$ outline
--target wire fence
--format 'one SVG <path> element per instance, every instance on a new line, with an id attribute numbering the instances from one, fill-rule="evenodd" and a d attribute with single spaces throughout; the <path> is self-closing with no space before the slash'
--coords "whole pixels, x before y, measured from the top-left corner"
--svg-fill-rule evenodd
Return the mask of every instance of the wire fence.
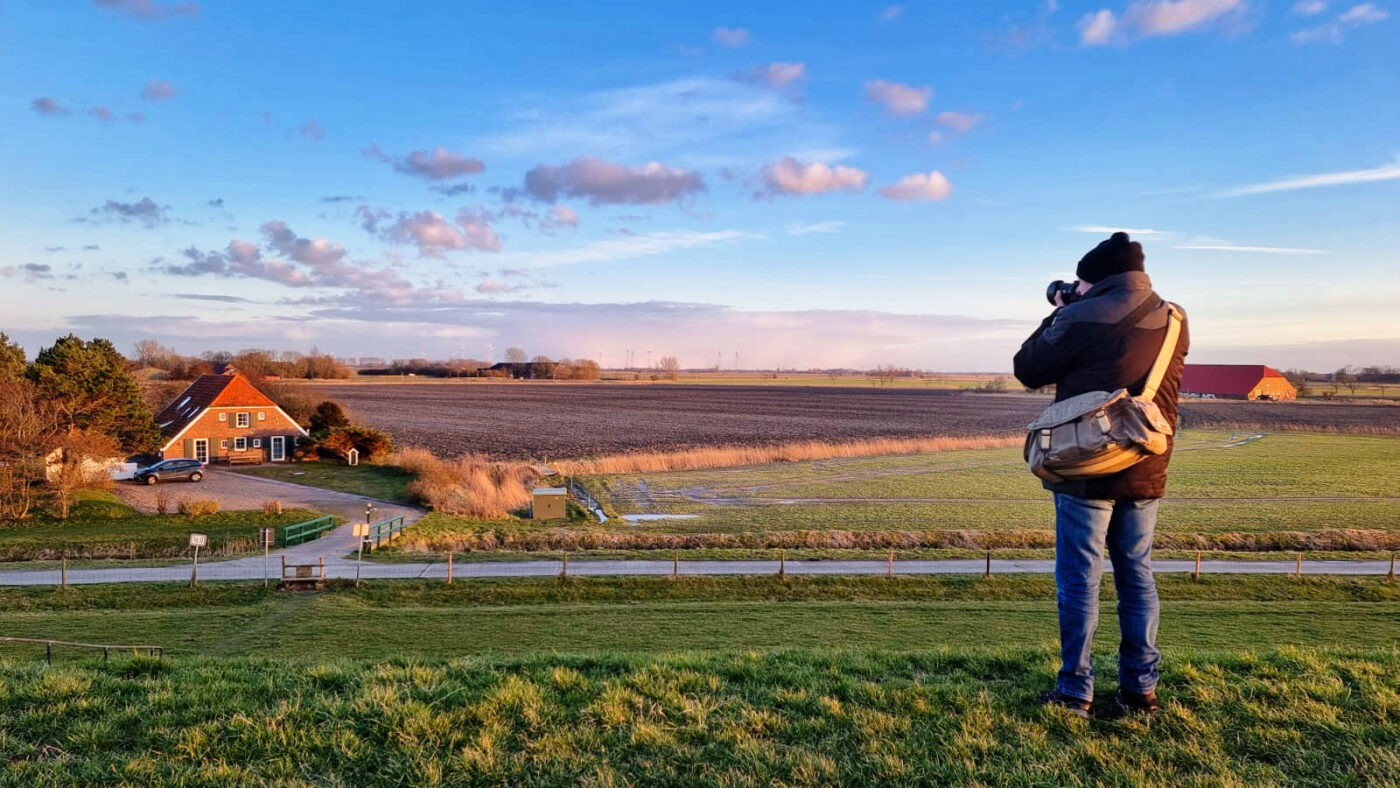
<path id="1" fill-rule="evenodd" d="M 565 553 L 408 553 L 364 551 L 363 556 L 334 550 L 316 551 L 311 543 L 292 551 L 268 551 L 232 558 L 168 560 L 66 560 L 0 564 L 0 587 L 48 587 L 60 589 L 85 585 L 130 583 L 197 584 L 216 582 L 260 583 L 270 587 L 318 587 L 333 581 L 425 580 L 448 583 L 488 578 L 608 576 L 799 575 L 976 575 L 1047 574 L 1054 571 L 1054 558 L 1025 557 L 1024 551 L 987 550 L 977 557 L 938 558 L 892 550 L 877 558 L 866 552 L 855 557 L 814 557 L 778 550 L 757 558 L 716 559 L 679 550 L 614 557 Z M 1207 574 L 1334 575 L 1396 578 L 1396 553 L 1353 559 L 1315 559 L 1298 552 L 1290 560 L 1239 557 L 1238 553 L 1197 552 L 1194 557 L 1154 560 L 1154 569 L 1160 573 L 1188 573 L 1198 578 Z"/>

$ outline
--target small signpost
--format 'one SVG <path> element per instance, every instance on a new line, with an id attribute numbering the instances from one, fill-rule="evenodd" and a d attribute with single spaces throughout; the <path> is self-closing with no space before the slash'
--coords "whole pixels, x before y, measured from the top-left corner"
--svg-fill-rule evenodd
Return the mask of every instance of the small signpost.
<path id="1" fill-rule="evenodd" d="M 268 587 L 269 583 L 269 568 L 268 564 L 270 553 L 270 547 L 277 542 L 276 528 L 261 528 L 259 538 L 265 551 L 264 560 L 264 588 Z M 280 501 L 278 505 L 280 509 Z"/>
<path id="2" fill-rule="evenodd" d="M 208 538 L 206 534 L 195 533 L 191 533 L 189 539 L 189 545 L 194 549 L 193 556 L 192 571 L 190 584 L 191 588 L 197 588 L 197 571 L 199 548 L 207 546 Z"/>
<path id="3" fill-rule="evenodd" d="M 358 554 L 356 566 L 356 578 L 355 582 L 356 588 L 360 588 L 360 572 L 364 547 L 366 541 L 369 534 L 370 525 L 367 521 L 366 523 L 358 523 L 353 525 L 353 536 L 357 539 L 358 549 Z M 367 504 L 367 516 L 369 512 L 369 504 Z"/>

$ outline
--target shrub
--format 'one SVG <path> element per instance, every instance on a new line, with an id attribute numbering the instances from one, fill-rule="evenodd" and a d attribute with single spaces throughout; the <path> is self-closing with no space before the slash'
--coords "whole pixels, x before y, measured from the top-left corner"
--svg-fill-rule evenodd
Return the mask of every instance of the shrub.
<path id="1" fill-rule="evenodd" d="M 279 515 L 283 513 L 283 506 L 281 500 L 270 500 L 262 503 L 261 509 L 264 515 Z"/>
<path id="2" fill-rule="evenodd" d="M 215 514 L 220 511 L 220 502 L 214 499 L 181 499 L 178 506 L 178 510 L 180 514 L 198 517 Z"/>
<path id="3" fill-rule="evenodd" d="M 378 461 L 389 455 L 393 449 L 392 438 L 385 432 L 362 426 L 346 426 L 332 429 L 319 444 L 322 448 L 342 457 L 347 457 L 350 449 L 357 449 L 362 459 L 369 461 Z"/>
<path id="4" fill-rule="evenodd" d="M 169 498 L 168 494 L 165 490 L 157 489 L 154 494 L 153 499 L 153 505 L 157 514 L 166 514 L 169 510 Z"/>
<path id="5" fill-rule="evenodd" d="M 324 435 L 337 428 L 347 427 L 351 426 L 350 420 L 340 405 L 332 400 L 325 400 L 318 404 L 310 417 L 310 432 L 316 435 Z"/>

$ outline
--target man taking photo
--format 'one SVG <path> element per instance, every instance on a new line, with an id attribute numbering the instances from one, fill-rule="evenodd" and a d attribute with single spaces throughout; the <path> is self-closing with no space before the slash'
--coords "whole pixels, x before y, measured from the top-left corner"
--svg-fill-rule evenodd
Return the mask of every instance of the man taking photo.
<path id="1" fill-rule="evenodd" d="M 1160 654 L 1155 645 L 1160 607 L 1151 565 L 1151 551 L 1159 500 L 1164 494 L 1173 433 L 1177 420 L 1178 390 L 1189 342 L 1183 313 L 1157 295 L 1145 270 L 1142 246 L 1119 231 L 1087 253 L 1077 264 L 1077 285 L 1052 284 L 1054 310 L 1024 343 L 1014 359 L 1015 377 L 1029 389 L 1054 384 L 1056 404 L 1081 395 L 1126 389 L 1129 395 L 1155 402 L 1167 434 L 1162 453 L 1145 453 L 1127 468 L 1104 475 L 1061 478 L 1042 473 L 1044 487 L 1054 493 L 1056 517 L 1056 578 L 1062 660 L 1056 688 L 1042 695 L 1040 700 L 1087 719 L 1095 690 L 1090 650 L 1098 622 L 1098 599 L 1105 547 L 1112 563 L 1121 634 L 1116 705 L 1121 711 L 1154 713 Z M 1154 395 L 1143 396 L 1151 382 L 1158 382 Z M 1155 364 L 1159 381 L 1148 381 Z M 1107 424 L 1102 410 L 1091 415 Z M 1047 449 L 1052 431 L 1044 430 Z"/>

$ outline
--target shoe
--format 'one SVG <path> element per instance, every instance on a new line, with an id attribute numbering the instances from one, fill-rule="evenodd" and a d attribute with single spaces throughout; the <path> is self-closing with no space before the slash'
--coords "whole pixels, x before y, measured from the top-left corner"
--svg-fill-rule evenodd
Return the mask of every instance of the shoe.
<path id="1" fill-rule="evenodd" d="M 1133 714 L 1154 715 L 1159 708 L 1155 690 L 1150 690 L 1145 693 L 1139 693 L 1127 690 L 1120 687 L 1115 694 L 1115 706 L 1118 712 L 1125 715 Z"/>
<path id="2" fill-rule="evenodd" d="M 1071 714 L 1085 720 L 1089 719 L 1091 702 L 1063 694 L 1057 689 L 1041 693 L 1038 699 L 1040 704 L 1044 706 L 1051 706 L 1063 708 Z"/>

